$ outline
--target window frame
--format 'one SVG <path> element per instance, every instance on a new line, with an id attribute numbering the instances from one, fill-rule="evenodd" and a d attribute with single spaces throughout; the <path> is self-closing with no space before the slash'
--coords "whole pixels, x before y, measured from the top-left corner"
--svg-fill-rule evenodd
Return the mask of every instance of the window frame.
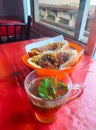
<path id="1" fill-rule="evenodd" d="M 95 50 L 96 44 L 96 36 L 93 34 L 96 34 L 96 16 L 95 14 L 92 24 L 91 29 L 89 35 L 87 44 L 86 48 L 86 52 L 89 56 L 94 57 L 95 52 L 96 54 L 96 48 Z"/>
<path id="2" fill-rule="evenodd" d="M 75 36 L 73 36 L 77 39 L 78 39 L 79 42 L 82 36 L 83 37 L 86 24 L 87 18 L 88 10 L 87 6 L 88 7 L 90 3 L 90 0 L 80 0 L 78 12 L 77 20 L 75 30 Z M 80 19 L 81 19 L 81 20 L 80 21 Z"/>

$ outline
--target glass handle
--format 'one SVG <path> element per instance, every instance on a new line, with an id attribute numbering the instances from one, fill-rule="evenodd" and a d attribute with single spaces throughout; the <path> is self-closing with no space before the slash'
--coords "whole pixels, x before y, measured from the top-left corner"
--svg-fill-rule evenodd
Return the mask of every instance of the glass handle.
<path id="1" fill-rule="evenodd" d="M 72 89 L 69 97 L 67 101 L 67 103 L 68 103 L 73 100 L 79 97 L 83 92 L 83 90 L 80 84 L 74 84 L 72 87 Z"/>

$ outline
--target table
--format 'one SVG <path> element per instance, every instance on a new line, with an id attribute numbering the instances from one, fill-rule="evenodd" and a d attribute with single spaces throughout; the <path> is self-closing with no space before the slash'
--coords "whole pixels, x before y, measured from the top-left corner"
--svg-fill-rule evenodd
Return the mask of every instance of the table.
<path id="1" fill-rule="evenodd" d="M 24 87 L 24 80 L 27 74 L 32 71 L 32 69 L 26 66 L 22 61 L 22 57 L 25 53 L 25 45 L 35 42 L 43 40 L 44 39 L 31 39 L 33 40 L 29 40 L 0 45 L 0 130 L 96 130 L 96 61 L 92 60 L 91 58 L 85 55 L 84 56 L 81 61 L 77 64 L 70 76 L 72 79 L 73 83 L 78 83 L 82 85 L 83 89 L 83 93 L 80 97 L 73 101 L 67 104 L 60 109 L 57 116 L 58 117 L 56 121 L 54 123 L 50 124 L 44 124 L 40 123 L 36 120 L 34 116 L 34 112 L 30 104 L 25 92 Z"/>

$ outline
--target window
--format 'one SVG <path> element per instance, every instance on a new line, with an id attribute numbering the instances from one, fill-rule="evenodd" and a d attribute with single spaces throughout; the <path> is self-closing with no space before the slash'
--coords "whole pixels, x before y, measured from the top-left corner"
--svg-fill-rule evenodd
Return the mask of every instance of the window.
<path id="1" fill-rule="evenodd" d="M 48 1 L 42 0 L 34 0 L 35 8 L 35 22 L 36 22 L 43 25 L 60 32 L 64 33 L 64 34 L 73 38 L 76 40 L 81 41 L 84 43 L 87 43 L 88 37 L 90 30 L 90 29 L 95 12 L 96 4 L 93 2 L 96 0 L 69 0 L 71 1 L 65 0 L 55 0 L 57 1 L 51 0 L 46 0 Z"/>
<path id="2" fill-rule="evenodd" d="M 69 0 L 71 1 L 65 0 L 66 1 L 62 0 L 55 0 L 57 1 L 51 0 L 46 0 L 48 1 L 42 0 L 38 0 L 38 4 L 36 5 L 39 5 L 38 15 L 35 20 L 36 20 L 37 23 L 39 19 L 39 21 L 40 23 L 55 29 L 56 30 L 58 30 L 67 34 L 71 36 L 74 36 L 75 34 L 74 35 L 75 31 L 75 26 L 78 12 L 79 4 L 80 0 Z"/>

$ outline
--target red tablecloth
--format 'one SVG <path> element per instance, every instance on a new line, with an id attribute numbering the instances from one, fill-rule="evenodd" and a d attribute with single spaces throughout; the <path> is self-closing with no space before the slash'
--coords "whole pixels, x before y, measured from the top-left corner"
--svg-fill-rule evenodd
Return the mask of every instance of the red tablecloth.
<path id="1" fill-rule="evenodd" d="M 22 61 L 22 57 L 25 53 L 25 45 L 29 43 L 35 42 L 43 39 L 33 39 L 35 40 L 31 40 L 13 43 L 0 45 L 0 130 L 96 130 L 96 61 L 94 61 L 89 57 L 84 55 L 84 56 L 80 62 L 78 63 L 73 71 L 70 75 L 72 79 L 73 83 L 79 83 L 82 85 L 83 89 L 83 93 L 80 97 L 73 101 L 67 104 L 60 109 L 57 116 L 58 116 L 57 120 L 53 123 L 48 125 L 42 124 L 37 121 L 34 116 L 34 112 L 29 102 L 24 90 L 24 80 L 26 76 L 32 69 L 28 68 Z"/>

